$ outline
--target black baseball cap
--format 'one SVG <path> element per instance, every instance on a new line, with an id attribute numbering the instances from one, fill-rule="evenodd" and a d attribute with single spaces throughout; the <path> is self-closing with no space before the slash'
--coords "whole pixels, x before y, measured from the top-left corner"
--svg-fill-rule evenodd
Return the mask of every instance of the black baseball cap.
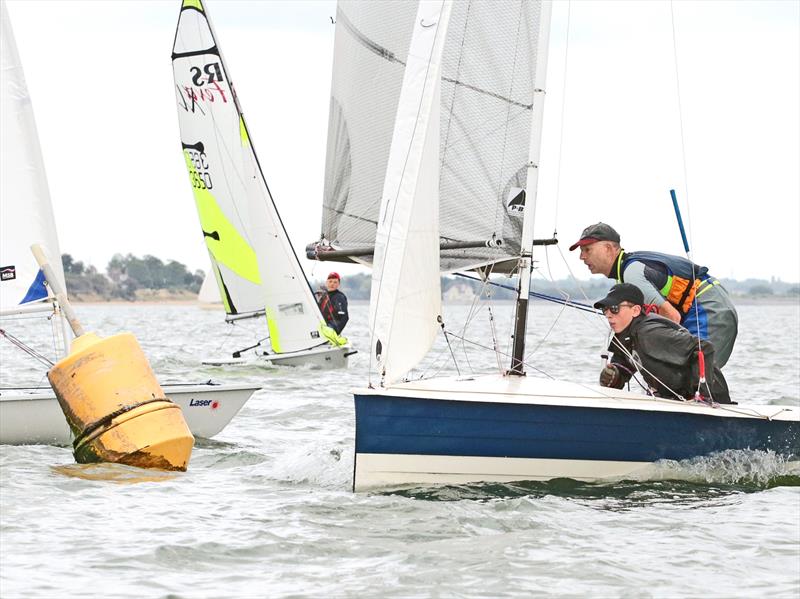
<path id="1" fill-rule="evenodd" d="M 601 241 L 610 241 L 620 243 L 620 236 L 611 226 L 601 222 L 589 226 L 584 229 L 579 240 L 569 248 L 570 252 L 578 247 Z"/>
<path id="2" fill-rule="evenodd" d="M 612 287 L 606 297 L 598 301 L 594 305 L 595 308 L 600 309 L 619 304 L 626 301 L 636 305 L 644 305 L 644 299 L 643 292 L 635 285 L 627 283 L 620 283 Z"/>

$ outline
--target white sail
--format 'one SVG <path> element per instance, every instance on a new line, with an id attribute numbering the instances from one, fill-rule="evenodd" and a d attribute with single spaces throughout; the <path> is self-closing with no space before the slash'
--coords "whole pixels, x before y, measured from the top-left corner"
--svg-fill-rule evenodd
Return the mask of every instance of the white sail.
<path id="1" fill-rule="evenodd" d="M 0 2 L 0 138 L 0 313 L 12 312 L 20 306 L 44 300 L 48 296 L 43 276 L 29 247 L 36 242 L 43 247 L 61 285 L 65 289 L 62 262 L 48 186 L 32 108 L 6 5 Z"/>
<path id="2" fill-rule="evenodd" d="M 441 311 L 441 297 L 439 267 L 439 126 L 441 83 L 441 61 L 452 4 L 451 0 L 421 0 L 416 17 L 397 112 L 387 168 L 376 238 L 370 309 L 371 347 L 384 383 L 389 384 L 398 380 L 419 362 L 431 347 L 439 326 L 437 321 Z"/>
<path id="3" fill-rule="evenodd" d="M 183 0 L 174 43 L 172 58 L 182 146 L 205 241 L 211 258 L 214 275 L 229 319 L 266 313 L 272 350 L 277 353 L 297 351 L 325 342 L 320 333 L 324 321 L 276 209 L 258 162 L 228 69 L 224 62 L 204 5 L 200 0 Z"/>
<path id="4" fill-rule="evenodd" d="M 541 2 L 525 0 L 473 0 L 454 3 L 442 61 L 442 83 L 440 133 L 440 241 L 443 245 L 501 240 L 501 246 L 492 248 L 446 249 L 441 252 L 441 270 L 450 271 L 510 260 L 515 264 L 519 256 L 528 172 L 528 155 L 533 117 L 533 88 L 538 66 L 537 57 Z M 371 247 L 375 234 L 391 136 L 417 3 L 411 0 L 403 2 L 364 2 L 357 0 L 339 0 L 330 109 L 322 231 L 324 237 L 336 250 Z"/>
<path id="5" fill-rule="evenodd" d="M 205 305 L 219 305 L 221 308 L 222 302 L 216 281 L 212 270 L 208 270 L 198 293 L 198 302 Z"/>

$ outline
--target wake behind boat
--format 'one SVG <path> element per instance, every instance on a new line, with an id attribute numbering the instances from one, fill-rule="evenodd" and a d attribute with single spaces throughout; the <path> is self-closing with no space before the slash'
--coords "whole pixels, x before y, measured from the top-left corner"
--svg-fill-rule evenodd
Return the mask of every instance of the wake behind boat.
<path id="1" fill-rule="evenodd" d="M 271 352 L 258 354 L 256 362 L 267 361 L 277 365 L 311 364 L 323 368 L 343 368 L 353 351 L 346 339 L 327 326 L 280 218 L 259 163 L 232 81 L 203 2 L 199 0 L 183 0 L 172 52 L 173 69 L 182 147 L 205 242 L 211 259 L 212 269 L 229 322 L 247 318 L 265 316 Z M 202 361 L 208 364 L 242 363 L 234 353 L 232 360 L 211 358 Z"/>

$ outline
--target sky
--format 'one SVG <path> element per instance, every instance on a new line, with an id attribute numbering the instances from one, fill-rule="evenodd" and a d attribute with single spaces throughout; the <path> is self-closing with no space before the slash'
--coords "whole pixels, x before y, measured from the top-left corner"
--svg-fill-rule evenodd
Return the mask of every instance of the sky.
<path id="1" fill-rule="evenodd" d="M 665 1 L 644 2 L 556 1 L 553 8 L 535 228 L 537 238 L 557 232 L 561 246 L 537 257 L 555 279 L 572 273 L 585 280 L 590 274 L 568 247 L 586 225 L 603 220 L 619 230 L 624 248 L 684 253 L 668 190 L 676 189 L 687 226 L 692 257 L 718 277 L 800 279 L 800 1 Z M 63 252 L 103 270 L 114 253 L 179 260 L 192 270 L 210 267 L 180 147 L 170 55 L 181 0 L 122 1 L 6 0 L 32 100 Z M 332 266 L 303 259 L 306 244 L 319 238 L 336 6 L 329 0 L 262 1 L 205 0 L 236 87 L 264 173 L 285 226 L 309 278 L 323 278 Z M 358 267 L 335 265 L 342 274 L 361 271 Z"/>

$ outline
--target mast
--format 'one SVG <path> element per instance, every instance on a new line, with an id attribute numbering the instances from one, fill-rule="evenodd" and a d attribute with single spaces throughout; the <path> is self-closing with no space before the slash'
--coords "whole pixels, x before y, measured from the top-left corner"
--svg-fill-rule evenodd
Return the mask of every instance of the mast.
<path id="1" fill-rule="evenodd" d="M 525 338 L 532 265 L 532 251 L 534 243 L 534 224 L 539 165 L 545 91 L 547 56 L 549 44 L 549 34 L 552 5 L 550 0 L 543 0 L 541 11 L 535 68 L 532 122 L 529 149 L 529 160 L 527 172 L 526 194 L 519 264 L 519 281 L 514 330 L 511 367 L 508 374 L 521 376 L 525 374 L 524 367 Z"/>

